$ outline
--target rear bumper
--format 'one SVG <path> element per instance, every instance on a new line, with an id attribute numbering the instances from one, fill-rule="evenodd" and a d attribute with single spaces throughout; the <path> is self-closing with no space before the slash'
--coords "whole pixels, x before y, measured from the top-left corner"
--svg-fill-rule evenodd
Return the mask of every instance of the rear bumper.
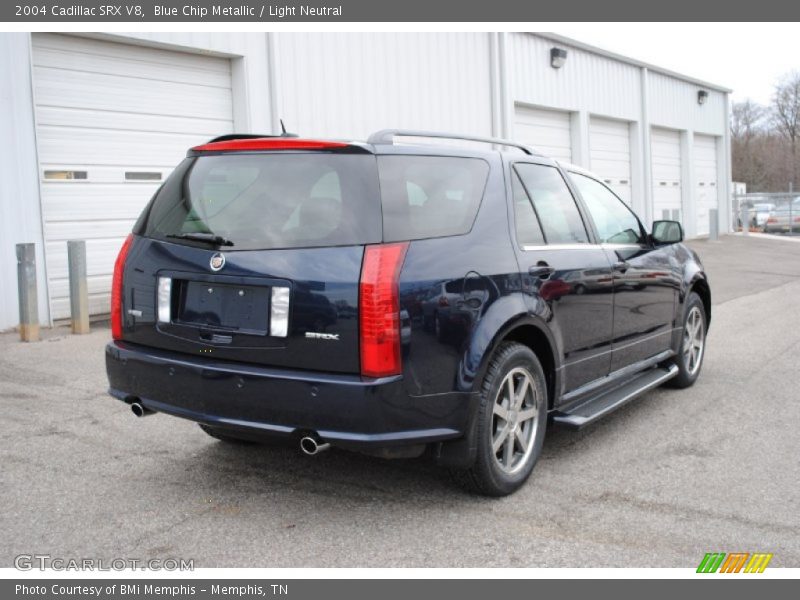
<path id="1" fill-rule="evenodd" d="M 245 431 L 250 435 L 289 436 L 311 431 L 335 445 L 359 449 L 427 443 L 457 438 L 466 431 L 472 394 L 456 392 L 423 396 L 409 396 L 401 378 L 363 379 L 359 376 L 317 373 L 269 368 L 178 354 L 115 340 L 106 346 L 106 365 L 111 395 L 128 403 L 137 401 L 152 410 L 215 426 Z"/>

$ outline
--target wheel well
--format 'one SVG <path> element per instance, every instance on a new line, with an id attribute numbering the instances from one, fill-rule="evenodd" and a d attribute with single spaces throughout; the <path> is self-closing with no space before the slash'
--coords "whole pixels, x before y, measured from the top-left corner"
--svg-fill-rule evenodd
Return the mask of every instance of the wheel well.
<path id="1" fill-rule="evenodd" d="M 706 316 L 706 326 L 710 325 L 711 315 L 711 300 L 710 289 L 707 283 L 704 279 L 697 279 L 690 289 L 690 293 L 693 291 L 699 295 L 703 303 Z"/>
<path id="2" fill-rule="evenodd" d="M 539 360 L 544 371 L 547 383 L 548 403 L 548 408 L 552 408 L 554 403 L 555 393 L 555 363 L 554 358 L 550 344 L 546 336 L 541 330 L 534 326 L 530 325 L 523 325 L 509 332 L 505 337 L 503 341 L 514 341 L 525 345 L 531 349 Z"/>

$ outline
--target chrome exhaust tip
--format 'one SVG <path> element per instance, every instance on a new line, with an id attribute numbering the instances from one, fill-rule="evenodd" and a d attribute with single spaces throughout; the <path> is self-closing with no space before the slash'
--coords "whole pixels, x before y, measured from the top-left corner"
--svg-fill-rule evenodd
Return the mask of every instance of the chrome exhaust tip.
<path id="1" fill-rule="evenodd" d="M 314 436 L 308 435 L 301 438 L 300 443 L 300 447 L 303 453 L 307 455 L 312 456 L 329 449 L 331 444 L 323 442 Z"/>
<path id="2" fill-rule="evenodd" d="M 155 414 L 155 411 L 150 410 L 139 402 L 133 402 L 131 405 L 131 409 L 133 413 L 136 417 L 143 417 Z"/>

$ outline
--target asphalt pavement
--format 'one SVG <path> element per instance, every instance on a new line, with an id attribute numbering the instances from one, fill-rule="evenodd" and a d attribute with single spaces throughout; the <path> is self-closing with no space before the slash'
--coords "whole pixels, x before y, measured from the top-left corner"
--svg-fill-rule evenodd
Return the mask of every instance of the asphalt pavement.
<path id="1" fill-rule="evenodd" d="M 800 243 L 729 236 L 718 242 L 693 242 L 709 270 L 714 306 L 703 373 L 695 386 L 687 390 L 656 389 L 581 433 L 549 429 L 542 458 L 527 485 L 515 495 L 498 500 L 469 496 L 451 483 L 445 472 L 423 460 L 388 461 L 335 450 L 308 458 L 293 448 L 231 445 L 209 438 L 192 422 L 160 415 L 137 420 L 122 403 L 106 395 L 103 349 L 110 331 L 97 325 L 90 335 L 74 336 L 64 327 L 46 331 L 44 341 L 25 345 L 12 333 L 0 334 L 0 566 L 12 566 L 15 555 L 41 553 L 68 558 L 193 558 L 197 567 L 557 567 L 695 567 L 706 552 L 773 552 L 771 568 L 800 566 Z"/>

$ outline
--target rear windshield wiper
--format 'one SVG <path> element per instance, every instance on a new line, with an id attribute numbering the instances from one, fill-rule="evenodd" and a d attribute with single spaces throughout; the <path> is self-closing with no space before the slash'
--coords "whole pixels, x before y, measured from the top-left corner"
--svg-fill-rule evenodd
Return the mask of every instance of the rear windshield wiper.
<path id="1" fill-rule="evenodd" d="M 230 240 L 221 236 L 212 233 L 198 232 L 188 232 L 190 233 L 168 234 L 166 237 L 170 238 L 183 239 L 208 243 L 218 246 L 234 246 L 234 243 Z"/>

